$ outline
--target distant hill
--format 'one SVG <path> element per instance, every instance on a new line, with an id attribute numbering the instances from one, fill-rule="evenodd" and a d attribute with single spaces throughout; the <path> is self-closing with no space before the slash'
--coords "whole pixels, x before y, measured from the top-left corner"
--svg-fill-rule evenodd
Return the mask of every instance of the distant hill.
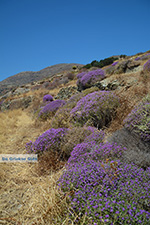
<path id="1" fill-rule="evenodd" d="M 32 71 L 28 71 L 19 73 L 8 78 L 0 82 L 0 95 L 2 95 L 6 93 L 13 88 L 14 88 L 17 86 L 25 85 L 26 84 L 44 79 L 45 78 L 51 77 L 58 73 L 62 73 L 64 71 L 70 71 L 74 65 L 78 66 L 79 67 L 83 66 L 82 64 L 70 63 L 63 63 L 61 64 L 57 64 L 43 69 L 39 71 L 34 72 Z"/>

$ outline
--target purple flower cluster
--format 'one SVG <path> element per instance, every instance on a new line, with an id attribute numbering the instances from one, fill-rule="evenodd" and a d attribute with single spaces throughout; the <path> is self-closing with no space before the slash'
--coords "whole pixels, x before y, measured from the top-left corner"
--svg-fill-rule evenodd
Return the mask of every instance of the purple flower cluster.
<path id="1" fill-rule="evenodd" d="M 117 62 L 112 63 L 112 66 L 114 66 L 118 64 L 118 60 Z"/>
<path id="2" fill-rule="evenodd" d="M 140 60 L 142 58 L 140 57 L 136 57 L 135 60 L 136 61 Z"/>
<path id="3" fill-rule="evenodd" d="M 127 117 L 124 121 L 124 124 L 125 128 L 126 128 L 132 132 L 138 133 L 143 140 L 146 141 L 150 141 L 150 97 L 147 97 L 146 100 L 145 100 L 136 106 Z"/>
<path id="4" fill-rule="evenodd" d="M 78 90 L 83 90 L 90 87 L 96 82 L 101 80 L 104 79 L 105 75 L 105 73 L 102 69 L 99 69 L 95 70 L 87 72 L 83 72 L 77 75 L 78 80 L 77 81 Z"/>
<path id="5" fill-rule="evenodd" d="M 150 72 L 150 60 L 149 60 L 144 64 L 143 68 L 144 72 Z"/>
<path id="6" fill-rule="evenodd" d="M 94 127 L 89 126 L 88 128 L 87 126 L 87 130 L 88 130 L 92 133 L 84 139 L 84 143 L 91 142 L 91 141 L 96 144 L 98 144 L 102 142 L 105 136 L 105 135 L 104 131 L 100 130 L 100 131 Z"/>
<path id="7" fill-rule="evenodd" d="M 122 147 L 115 144 L 112 144 L 108 143 L 104 144 L 99 142 L 101 144 L 98 144 L 97 140 L 92 140 L 88 142 L 86 142 L 86 140 L 80 144 L 76 145 L 71 153 L 71 155 L 68 161 L 69 165 L 71 162 L 72 164 L 77 163 L 81 163 L 93 160 L 101 162 L 109 158 L 113 159 L 113 160 L 121 158 L 123 153 L 126 149 Z M 102 142 L 104 135 L 105 134 L 101 133 L 102 134 L 101 141 Z"/>
<path id="8" fill-rule="evenodd" d="M 87 72 L 84 72 L 77 74 L 77 79 L 81 79 L 86 73 Z"/>
<path id="9" fill-rule="evenodd" d="M 103 70 L 101 69 L 96 70 L 90 71 L 81 77 L 81 82 L 84 86 L 89 83 L 96 83 L 94 82 L 98 81 L 102 80 L 105 76 L 105 74 Z"/>
<path id="10" fill-rule="evenodd" d="M 85 224 L 108 224 L 132 224 L 130 225 L 140 224 L 145 225 L 149 224 L 150 218 L 150 214 L 149 210 L 150 204 L 149 200 L 150 198 L 150 174 L 148 170 L 145 171 L 132 164 L 121 163 L 120 160 L 114 161 L 107 159 L 105 161 L 101 162 L 104 152 L 102 148 L 103 144 L 97 153 L 97 149 L 93 149 L 92 155 L 86 158 L 81 155 L 79 162 L 77 159 L 75 162 L 68 164 L 63 174 L 58 181 L 59 188 L 65 193 L 70 193 L 70 202 L 72 209 L 71 219 L 75 219 L 76 215 L 81 215 L 77 222 L 82 223 L 84 219 Z M 121 148 L 114 145 L 109 151 L 113 156 L 113 151 L 116 151 L 116 156 Z M 79 152 L 77 154 L 77 145 L 71 157 L 75 159 Z M 107 152 L 108 146 L 103 147 Z M 82 148 L 79 145 L 80 153 Z M 103 154 L 100 150 L 100 149 L 102 149 Z"/>
<path id="11" fill-rule="evenodd" d="M 48 117 L 49 116 L 54 115 L 57 110 L 62 106 L 65 105 L 66 102 L 63 100 L 58 100 L 60 99 L 53 101 L 48 104 L 42 108 L 41 112 L 40 110 L 38 117 L 39 115 L 39 118 L 43 119 L 47 119 Z"/>
<path id="12" fill-rule="evenodd" d="M 40 136 L 37 138 L 35 142 L 30 141 L 30 142 L 26 144 L 26 149 L 28 153 L 41 153 L 45 151 L 60 151 L 60 146 L 66 133 L 68 129 L 66 128 L 60 128 L 56 129 L 52 128 L 45 132 Z"/>
<path id="13" fill-rule="evenodd" d="M 94 92 L 89 94 L 81 98 L 77 103 L 75 107 L 71 110 L 70 115 L 71 113 L 71 118 L 75 123 L 79 123 L 79 125 L 83 126 L 87 122 L 91 121 L 95 127 L 101 128 L 104 126 L 108 125 L 111 120 L 115 114 L 115 111 L 119 104 L 119 99 L 112 93 L 108 91 L 96 91 Z"/>
<path id="14" fill-rule="evenodd" d="M 143 56 L 135 58 L 135 61 L 141 60 L 145 60 L 149 58 L 150 57 L 150 53 L 148 53 L 144 55 Z"/>
<path id="15" fill-rule="evenodd" d="M 53 101 L 53 97 L 50 95 L 48 94 L 43 97 L 43 102 L 48 102 Z"/>

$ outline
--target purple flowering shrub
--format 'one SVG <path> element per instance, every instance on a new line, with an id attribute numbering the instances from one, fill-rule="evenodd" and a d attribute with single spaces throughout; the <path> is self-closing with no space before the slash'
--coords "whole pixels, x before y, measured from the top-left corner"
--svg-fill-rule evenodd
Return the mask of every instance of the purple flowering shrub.
<path id="1" fill-rule="evenodd" d="M 114 66 L 118 64 L 118 60 L 117 62 L 112 63 L 112 66 Z"/>
<path id="2" fill-rule="evenodd" d="M 143 69 L 143 71 L 146 72 L 150 72 L 150 59 L 144 64 Z"/>
<path id="3" fill-rule="evenodd" d="M 73 122 L 77 125 L 84 126 L 82 125 L 89 124 L 98 128 L 98 129 L 104 127 L 102 126 L 107 126 L 115 115 L 116 108 L 118 107 L 119 103 L 119 99 L 112 93 L 108 91 L 96 91 L 94 92 L 89 94 L 83 97 L 77 102 L 76 106 L 72 109 L 70 113 L 71 115 L 70 117 L 72 121 Z"/>
<path id="4" fill-rule="evenodd" d="M 40 154 L 46 151 L 51 151 L 60 152 L 61 150 L 61 145 L 63 141 L 65 135 L 68 130 L 69 129 L 63 128 L 56 129 L 52 128 L 45 132 L 35 140 L 35 142 L 30 141 L 30 142 L 26 144 L 26 149 L 28 153 L 33 153 Z"/>
<path id="5" fill-rule="evenodd" d="M 92 141 L 93 144 L 99 144 L 103 142 L 104 136 L 105 136 L 104 131 L 96 129 L 95 127 L 90 127 L 91 126 L 87 127 L 75 127 L 71 129 L 70 128 L 64 138 L 64 145 L 62 146 L 62 150 L 66 156 L 66 158 L 69 158 L 72 153 L 73 150 L 75 146 L 83 142 L 86 143 L 87 143 Z"/>
<path id="6" fill-rule="evenodd" d="M 124 124 L 125 128 L 126 128 L 132 132 L 138 133 L 142 140 L 146 141 L 150 141 L 150 96 L 148 95 L 143 101 L 134 108 L 124 121 Z"/>
<path id="7" fill-rule="evenodd" d="M 41 110 L 38 115 L 38 119 L 39 118 L 43 120 L 45 120 L 50 117 L 54 115 L 58 109 L 64 105 L 65 105 L 66 102 L 63 100 L 58 100 L 60 99 L 53 101 L 48 104 L 45 105 Z"/>
<path id="8" fill-rule="evenodd" d="M 96 70 L 90 71 L 86 73 L 84 72 L 77 75 L 78 80 L 77 81 L 78 90 L 81 91 L 92 86 L 95 82 L 100 81 L 103 79 L 104 79 L 105 75 L 105 73 L 102 69 L 98 69 Z"/>
<path id="9" fill-rule="evenodd" d="M 76 145 L 71 153 L 71 155 L 68 161 L 69 165 L 71 162 L 72 164 L 77 163 L 79 163 L 85 161 L 90 161 L 92 160 L 101 162 L 109 158 L 114 159 L 112 160 L 120 159 L 126 149 L 120 146 L 118 146 L 115 144 L 105 143 L 101 143 L 94 139 L 91 139 L 91 141 L 87 141 L 85 138 L 85 141 L 80 144 Z M 101 132 L 101 139 L 102 140 L 103 135 Z"/>
<path id="10" fill-rule="evenodd" d="M 145 60 L 149 58 L 150 57 L 150 53 L 148 53 L 140 57 L 139 56 L 135 58 L 135 61 L 141 60 Z"/>
<path id="11" fill-rule="evenodd" d="M 147 225 L 150 220 L 150 213 L 149 209 L 150 205 L 149 198 L 150 200 L 150 168 L 145 171 L 132 164 L 126 164 L 121 162 L 120 160 L 112 161 L 113 158 L 121 158 L 124 150 L 120 146 L 107 144 L 103 145 L 99 145 L 99 148 L 92 148 L 91 142 L 88 148 L 88 144 L 80 145 L 75 147 L 69 160 L 65 170 L 63 174 L 58 181 L 58 186 L 64 194 L 68 193 L 70 200 L 70 212 L 71 210 L 70 220 L 72 221 L 76 219 L 77 224 L 114 224 L 129 224 L 133 225 L 138 224 Z"/>
<path id="12" fill-rule="evenodd" d="M 48 94 L 43 97 L 43 102 L 49 102 L 53 101 L 53 97 L 50 95 Z"/>
<path id="13" fill-rule="evenodd" d="M 81 79 L 86 73 L 87 72 L 82 72 L 78 74 L 77 75 L 77 79 Z"/>

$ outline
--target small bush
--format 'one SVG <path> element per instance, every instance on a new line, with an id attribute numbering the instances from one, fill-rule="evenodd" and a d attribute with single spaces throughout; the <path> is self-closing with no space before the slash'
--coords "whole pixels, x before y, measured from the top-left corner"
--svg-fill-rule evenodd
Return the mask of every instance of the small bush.
<path id="1" fill-rule="evenodd" d="M 115 115 L 116 108 L 118 107 L 119 103 L 119 99 L 115 95 L 108 91 L 97 91 L 99 92 L 94 92 L 87 95 L 79 100 L 74 108 L 70 111 L 71 116 L 70 117 L 73 123 L 79 126 L 82 126 L 86 124 L 89 125 L 97 127 L 98 129 L 103 127 L 104 126 L 108 126 L 110 122 Z"/>
<path id="2" fill-rule="evenodd" d="M 68 129 L 64 128 L 60 128 L 56 129 L 52 128 L 45 132 L 40 136 L 37 138 L 35 142 L 30 141 L 30 142 L 26 144 L 26 149 L 28 153 L 33 153 L 40 154 L 46 151 L 53 152 L 61 152 L 61 145 L 63 141 L 65 135 Z"/>
<path id="3" fill-rule="evenodd" d="M 118 64 L 118 60 L 117 62 L 112 63 L 112 66 L 114 66 Z"/>
<path id="4" fill-rule="evenodd" d="M 150 60 L 149 60 L 144 64 L 143 71 L 146 72 L 150 72 Z"/>
<path id="5" fill-rule="evenodd" d="M 78 69 L 77 68 L 77 66 L 75 65 L 71 68 L 74 70 Z"/>
<path id="6" fill-rule="evenodd" d="M 98 70 L 88 71 L 90 72 L 83 74 L 85 73 L 82 73 L 78 74 L 77 78 L 78 78 L 77 84 L 79 92 L 80 91 L 90 87 L 96 82 L 102 80 L 105 76 L 105 74 L 103 70 L 99 69 Z"/>
<path id="7" fill-rule="evenodd" d="M 138 133 L 142 140 L 146 141 L 150 141 L 150 96 L 148 95 L 140 104 L 135 107 L 124 121 L 124 124 L 125 128 L 126 128 L 132 132 Z"/>
<path id="8" fill-rule="evenodd" d="M 39 113 L 38 118 L 43 119 L 41 120 L 45 120 L 49 118 L 54 115 L 59 108 L 64 105 L 65 105 L 66 102 L 63 100 L 57 100 L 50 102 L 50 103 L 43 107 L 41 111 Z"/>
<path id="9" fill-rule="evenodd" d="M 49 102 L 53 101 L 53 97 L 50 95 L 48 94 L 43 97 L 43 102 Z"/>
<path id="10" fill-rule="evenodd" d="M 77 75 L 77 79 L 81 79 L 86 73 L 87 72 L 82 72 L 78 74 Z"/>

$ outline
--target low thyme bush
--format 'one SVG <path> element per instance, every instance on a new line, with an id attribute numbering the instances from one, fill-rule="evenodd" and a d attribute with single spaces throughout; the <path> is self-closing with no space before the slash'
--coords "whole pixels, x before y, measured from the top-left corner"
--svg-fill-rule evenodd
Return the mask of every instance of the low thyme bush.
<path id="1" fill-rule="evenodd" d="M 100 225 L 125 225 L 129 224 L 133 225 L 138 224 L 146 225 L 149 224 L 150 218 L 150 209 L 149 211 L 150 203 L 149 201 L 150 197 L 150 167 L 145 171 L 137 167 L 133 164 L 128 164 L 122 163 L 119 159 L 114 161 L 113 158 L 120 157 L 121 159 L 124 149 L 114 144 L 112 147 L 109 143 L 102 145 L 101 144 L 99 149 L 92 148 L 92 143 L 88 151 L 88 147 L 79 145 L 75 147 L 74 151 L 68 162 L 68 164 L 63 174 L 58 181 L 58 186 L 60 190 L 69 196 L 70 200 L 70 222 L 74 221 L 78 224 L 83 224 L 87 225 L 91 224 Z M 86 154 L 83 158 L 83 153 Z"/>
<path id="2" fill-rule="evenodd" d="M 43 97 L 43 102 L 49 102 L 53 101 L 53 97 L 50 95 L 48 94 Z"/>
<path id="3" fill-rule="evenodd" d="M 143 71 L 146 72 L 150 72 L 150 59 L 144 64 L 143 69 Z"/>
<path id="4" fill-rule="evenodd" d="M 100 131 L 94 127 L 90 127 L 91 126 L 87 127 L 75 127 L 71 129 L 69 129 L 64 138 L 64 145 L 62 146 L 62 150 L 66 156 L 66 158 L 69 158 L 72 153 L 73 150 L 75 146 L 83 142 L 87 143 L 92 141 L 92 143 L 98 144 L 102 143 L 105 135 L 103 131 L 101 129 Z"/>
<path id="5" fill-rule="evenodd" d="M 35 141 L 35 142 L 30 141 L 30 142 L 26 144 L 26 149 L 28 153 L 33 153 L 40 154 L 46 151 L 50 151 L 59 152 L 61 151 L 61 146 L 63 142 L 64 136 L 66 133 L 68 129 L 64 128 L 59 128 L 57 129 L 51 128 L 38 137 Z"/>
<path id="6" fill-rule="evenodd" d="M 45 105 L 41 110 L 38 115 L 38 119 L 39 118 L 43 120 L 45 120 L 51 117 L 51 116 L 55 116 L 54 115 L 58 109 L 64 105 L 65 105 L 66 102 L 63 100 L 58 100 L 60 99 L 53 101 Z"/>
<path id="7" fill-rule="evenodd" d="M 70 118 L 73 123 L 79 126 L 83 126 L 86 124 L 97 127 L 99 129 L 103 127 L 103 126 L 107 126 L 115 115 L 116 109 L 119 105 L 119 100 L 117 96 L 116 96 L 112 93 L 108 91 L 96 91 L 94 92 L 89 94 L 81 98 L 77 103 L 75 107 L 71 110 L 70 114 L 71 114 Z"/>
<path id="8" fill-rule="evenodd" d="M 81 91 L 92 86 L 95 82 L 100 81 L 103 79 L 104 79 L 105 75 L 105 72 L 101 69 L 97 69 L 99 70 L 95 70 L 87 72 L 88 73 L 83 72 L 77 75 L 78 80 L 77 81 L 78 90 Z"/>
<path id="9" fill-rule="evenodd" d="M 125 128 L 126 128 L 132 132 L 139 134 L 142 140 L 146 141 L 150 141 L 150 95 L 147 96 L 147 97 L 134 108 L 124 121 L 124 124 Z"/>

